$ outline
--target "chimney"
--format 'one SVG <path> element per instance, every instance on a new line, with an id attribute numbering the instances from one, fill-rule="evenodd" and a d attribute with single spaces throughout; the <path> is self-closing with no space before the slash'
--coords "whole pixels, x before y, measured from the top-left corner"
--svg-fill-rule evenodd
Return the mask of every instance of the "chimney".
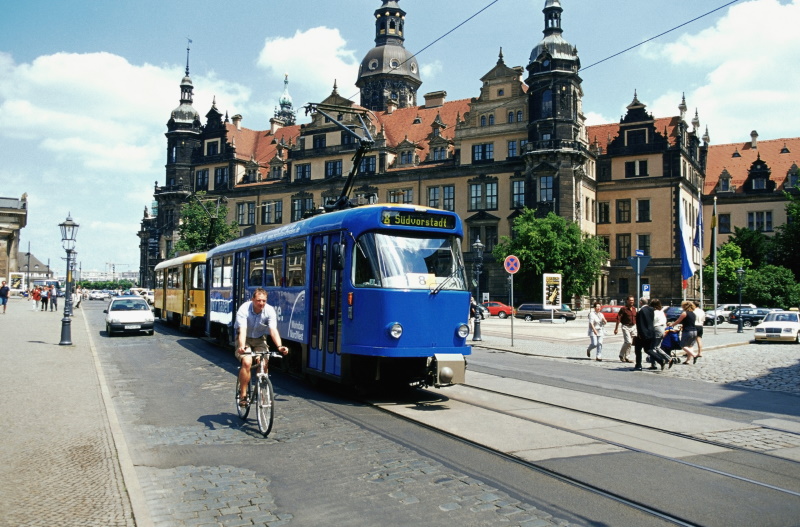
<path id="1" fill-rule="evenodd" d="M 388 100 L 390 101 L 387 101 L 386 113 L 390 115 L 397 109 L 397 102 L 393 100 Z"/>
<path id="2" fill-rule="evenodd" d="M 280 129 L 284 127 L 284 123 L 281 119 L 275 118 L 271 118 L 270 121 L 271 128 L 270 129 L 270 133 L 273 135 Z"/>
<path id="3" fill-rule="evenodd" d="M 444 103 L 447 95 L 446 91 L 434 91 L 436 92 L 431 92 L 424 95 L 425 101 L 425 108 L 441 107 Z"/>
<path id="4" fill-rule="evenodd" d="M 232 117 L 232 121 L 235 126 L 237 130 L 241 130 L 241 126 L 242 116 L 241 114 L 237 114 Z"/>
<path id="5" fill-rule="evenodd" d="M 757 142 L 758 134 L 756 130 L 754 130 L 750 133 L 751 139 L 751 148 L 756 149 L 757 149 Z"/>

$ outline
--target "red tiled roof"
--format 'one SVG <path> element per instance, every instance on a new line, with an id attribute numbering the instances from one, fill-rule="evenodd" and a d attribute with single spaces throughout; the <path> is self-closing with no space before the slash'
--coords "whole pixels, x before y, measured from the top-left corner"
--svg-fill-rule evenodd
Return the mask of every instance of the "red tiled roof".
<path id="1" fill-rule="evenodd" d="M 757 147 L 753 148 L 750 141 L 739 143 L 713 145 L 709 147 L 704 194 L 713 194 L 721 175 L 725 169 L 731 176 L 731 185 L 735 185 L 738 191 L 742 189 L 752 163 L 760 157 L 771 170 L 770 179 L 776 182 L 776 188 L 782 190 L 789 170 L 793 164 L 800 166 L 800 137 L 793 138 L 757 141 Z M 787 153 L 781 153 L 785 146 Z M 737 151 L 740 157 L 733 157 Z"/>
<path id="2" fill-rule="evenodd" d="M 257 131 L 245 128 L 238 129 L 234 124 L 226 123 L 229 143 L 235 142 L 237 159 L 249 160 L 252 155 L 261 165 L 266 165 L 275 156 L 277 149 L 277 144 L 282 141 L 288 144 L 290 140 L 296 145 L 300 130 L 300 125 L 289 126 L 278 129 L 274 135 L 269 131 Z"/>
<path id="3" fill-rule="evenodd" d="M 601 147 L 605 153 L 608 143 L 618 136 L 621 124 L 617 123 L 611 124 L 606 124 L 587 126 L 587 133 L 589 144 L 592 145 L 597 141 L 597 145 Z M 677 138 L 676 130 L 680 120 L 679 116 L 671 116 L 673 117 L 657 118 L 654 120 L 655 130 L 662 135 L 666 132 L 670 146 L 674 146 Z"/>

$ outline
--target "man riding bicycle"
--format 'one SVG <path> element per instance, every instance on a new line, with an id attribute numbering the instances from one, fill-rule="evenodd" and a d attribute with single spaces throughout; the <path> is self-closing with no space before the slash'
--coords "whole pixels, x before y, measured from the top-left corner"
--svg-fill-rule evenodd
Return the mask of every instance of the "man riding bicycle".
<path id="1" fill-rule="evenodd" d="M 266 334 L 269 333 L 273 341 L 278 347 L 278 351 L 283 355 L 288 354 L 288 348 L 282 345 L 282 341 L 277 329 L 277 315 L 275 309 L 267 303 L 267 293 L 263 288 L 258 288 L 254 291 L 251 301 L 246 302 L 237 310 L 234 328 L 238 330 L 236 357 L 242 364 L 239 372 L 240 390 L 240 406 L 247 406 L 247 388 L 250 382 L 252 362 L 253 358 L 251 351 L 268 351 Z"/>

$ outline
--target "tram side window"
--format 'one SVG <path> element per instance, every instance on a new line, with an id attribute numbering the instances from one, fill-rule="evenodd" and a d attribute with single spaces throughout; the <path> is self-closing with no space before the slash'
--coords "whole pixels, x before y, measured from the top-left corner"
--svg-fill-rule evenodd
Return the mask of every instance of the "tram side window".
<path id="1" fill-rule="evenodd" d="M 288 244 L 287 249 L 287 287 L 296 286 L 301 286 L 305 284 L 306 268 L 306 241 L 300 241 Z"/>
<path id="2" fill-rule="evenodd" d="M 381 278 L 380 273 L 375 264 L 378 260 L 376 249 L 372 236 L 362 236 L 354 247 L 355 256 L 354 271 L 354 284 L 358 287 L 381 287 Z"/>
<path id="3" fill-rule="evenodd" d="M 283 248 L 282 244 L 279 244 L 266 247 L 265 274 L 265 286 L 273 286 L 278 285 L 277 280 L 283 276 L 283 263 L 284 259 L 283 254 Z"/>
<path id="4" fill-rule="evenodd" d="M 165 271 L 161 270 L 157 272 L 156 277 L 156 288 L 161 289 L 164 287 L 164 272 Z"/>
<path id="5" fill-rule="evenodd" d="M 232 256 L 226 256 L 223 262 L 223 266 L 222 287 L 232 287 L 232 273 L 233 269 Z"/>
<path id="6" fill-rule="evenodd" d="M 223 280 L 222 277 L 222 271 L 223 271 L 221 258 L 213 259 L 212 268 L 213 273 L 212 278 L 212 286 L 217 288 L 222 287 Z"/>
<path id="7" fill-rule="evenodd" d="M 173 288 L 173 289 L 177 287 L 177 270 L 178 269 L 172 268 L 167 271 L 168 275 L 167 282 L 167 287 L 169 288 Z"/>
<path id="8" fill-rule="evenodd" d="M 263 248 L 251 251 L 249 259 L 249 276 L 248 285 L 252 287 L 262 287 L 264 284 L 264 265 Z"/>
<path id="9" fill-rule="evenodd" d="M 193 269 L 192 288 L 201 290 L 205 289 L 205 282 L 206 264 L 197 264 Z"/>
<path id="10" fill-rule="evenodd" d="M 183 287 L 183 271 L 182 266 L 175 269 L 174 270 L 175 276 L 174 283 L 174 287 L 180 289 Z"/>

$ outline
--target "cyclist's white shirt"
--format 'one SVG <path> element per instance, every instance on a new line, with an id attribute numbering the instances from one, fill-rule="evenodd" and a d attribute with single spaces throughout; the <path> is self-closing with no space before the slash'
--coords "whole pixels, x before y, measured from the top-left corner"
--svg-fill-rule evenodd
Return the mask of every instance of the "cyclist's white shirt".
<path id="1" fill-rule="evenodd" d="M 246 327 L 246 337 L 251 338 L 259 338 L 269 333 L 271 329 L 277 328 L 277 315 L 275 309 L 267 303 L 259 314 L 255 313 L 252 307 L 252 301 L 248 301 L 240 306 L 236 314 L 236 320 L 234 328 L 237 329 L 243 326 Z"/>

